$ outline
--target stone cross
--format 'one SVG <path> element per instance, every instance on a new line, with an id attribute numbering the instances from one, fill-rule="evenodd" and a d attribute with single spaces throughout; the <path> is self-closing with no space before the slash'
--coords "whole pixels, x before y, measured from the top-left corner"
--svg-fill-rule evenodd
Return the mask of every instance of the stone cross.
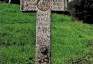
<path id="1" fill-rule="evenodd" d="M 51 11 L 66 11 L 67 9 L 67 0 L 22 0 L 20 1 L 21 7 L 21 11 L 37 11 L 37 15 L 36 28 L 36 60 L 35 64 L 50 64 L 50 48 L 51 50 L 50 45 L 50 32 L 51 18 Z"/>

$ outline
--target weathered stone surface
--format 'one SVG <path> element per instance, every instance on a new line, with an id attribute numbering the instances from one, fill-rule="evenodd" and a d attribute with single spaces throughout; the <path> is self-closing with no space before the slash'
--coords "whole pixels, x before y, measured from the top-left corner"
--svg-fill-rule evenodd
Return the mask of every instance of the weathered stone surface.
<path id="1" fill-rule="evenodd" d="M 21 11 L 36 11 L 37 1 L 38 0 L 20 0 L 20 7 Z"/>
<path id="2" fill-rule="evenodd" d="M 67 0 L 52 0 L 51 5 L 51 10 L 54 11 L 66 11 L 67 9 Z"/>
<path id="3" fill-rule="evenodd" d="M 39 3 L 37 7 L 37 15 L 36 28 L 36 63 L 34 64 L 50 64 L 50 29 L 51 19 L 50 18 L 51 14 L 50 7 L 51 9 L 50 2 L 49 0 L 45 0 L 43 1 L 41 0 L 41 4 L 40 2 L 37 3 Z M 41 8 L 38 7 L 39 5 L 40 7 Z"/>
<path id="4" fill-rule="evenodd" d="M 67 0 L 21 0 L 21 4 L 20 2 L 21 6 L 21 11 L 37 11 L 37 15 L 36 28 L 36 60 L 35 64 L 50 64 L 50 32 L 51 18 L 50 20 L 51 16 L 50 18 L 51 14 L 51 11 L 66 11 L 67 7 Z"/>
<path id="5" fill-rule="evenodd" d="M 21 11 L 36 11 L 37 9 L 36 8 L 38 6 L 38 8 L 41 8 L 43 5 L 47 5 L 48 6 L 51 5 L 51 11 L 66 11 L 67 10 L 67 2 L 68 0 L 46 0 L 46 1 L 51 1 L 51 3 L 47 3 L 47 4 L 42 4 L 42 6 L 37 5 L 40 3 L 40 1 L 44 1 L 44 0 L 20 0 L 20 4 L 21 4 Z M 45 7 L 45 9 L 47 8 Z M 39 2 L 39 3 L 38 2 Z M 37 3 L 38 3 L 38 4 Z"/>

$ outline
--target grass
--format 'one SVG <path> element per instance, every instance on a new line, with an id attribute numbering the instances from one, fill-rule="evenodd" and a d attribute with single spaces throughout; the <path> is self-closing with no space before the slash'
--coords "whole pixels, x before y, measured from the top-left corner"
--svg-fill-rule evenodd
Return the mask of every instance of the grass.
<path id="1" fill-rule="evenodd" d="M 30 12 L 31 13 L 21 12 L 19 9 L 19 5 L 11 4 L 10 5 L 5 3 L 1 3 L 0 6 L 0 19 L 1 17 L 0 22 L 0 54 L 1 63 L 4 64 L 34 64 L 35 58 L 35 35 L 36 17 L 36 13 Z M 93 26 L 86 24 L 84 24 L 80 22 L 73 22 L 71 16 L 63 15 L 65 14 L 60 14 L 52 13 L 51 33 L 51 51 L 52 55 L 51 60 L 52 64 L 68 64 L 75 60 L 79 58 L 83 58 L 83 57 L 89 61 L 90 63 L 91 64 L 93 63 L 93 30 Z M 80 63 L 75 63 L 78 64 L 84 64 L 84 62 L 78 62 Z"/>

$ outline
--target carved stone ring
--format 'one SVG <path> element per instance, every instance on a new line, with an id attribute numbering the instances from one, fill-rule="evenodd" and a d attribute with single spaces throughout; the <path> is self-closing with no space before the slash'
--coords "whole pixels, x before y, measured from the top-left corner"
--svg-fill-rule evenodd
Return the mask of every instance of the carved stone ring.
<path id="1" fill-rule="evenodd" d="M 50 7 L 50 0 L 38 0 L 37 3 L 37 8 L 42 11 L 47 11 Z"/>

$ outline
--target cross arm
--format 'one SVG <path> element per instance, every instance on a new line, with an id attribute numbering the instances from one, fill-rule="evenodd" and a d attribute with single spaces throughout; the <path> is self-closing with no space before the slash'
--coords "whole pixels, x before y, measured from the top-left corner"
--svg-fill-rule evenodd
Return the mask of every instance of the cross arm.
<path id="1" fill-rule="evenodd" d="M 51 3 L 52 7 L 51 5 L 51 10 L 54 11 L 67 11 L 67 6 L 68 0 L 52 0 Z"/>
<path id="2" fill-rule="evenodd" d="M 21 9 L 20 7 L 21 11 L 36 11 L 37 9 L 36 10 L 37 5 L 37 1 L 39 0 L 20 0 L 20 5 Z M 67 11 L 67 4 L 68 0 L 51 0 L 51 11 Z"/>
<path id="3" fill-rule="evenodd" d="M 23 11 L 36 11 L 37 0 L 20 0 L 20 10 Z"/>

